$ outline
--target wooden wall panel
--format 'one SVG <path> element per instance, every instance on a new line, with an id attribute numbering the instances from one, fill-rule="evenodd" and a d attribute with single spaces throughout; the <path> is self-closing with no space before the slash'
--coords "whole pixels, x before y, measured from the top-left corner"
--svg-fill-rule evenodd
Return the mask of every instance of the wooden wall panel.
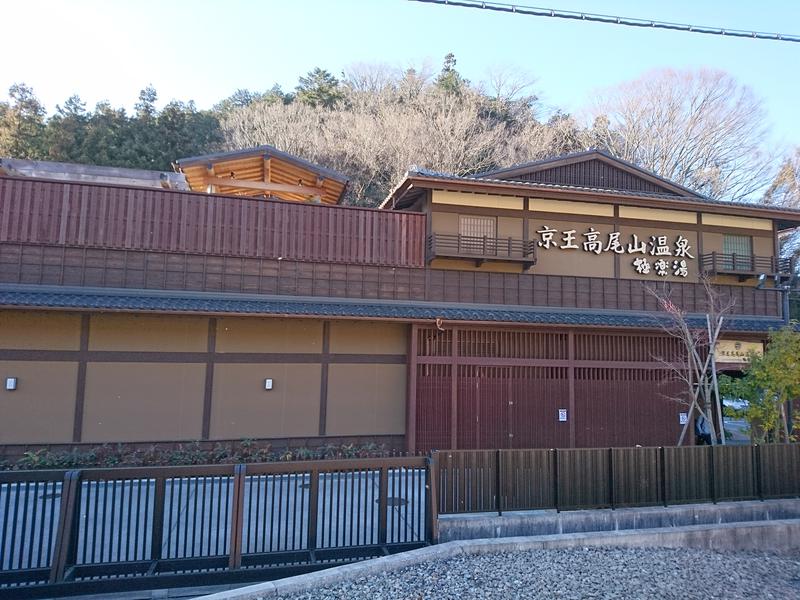
<path id="1" fill-rule="evenodd" d="M 364 209 L 303 203 L 91 184 L 44 181 L 3 177 L 0 181 L 0 242 L 19 242 L 99 248 L 201 253 L 234 256 L 264 257 L 311 261 L 419 267 L 424 266 L 425 214 Z"/>
<path id="2" fill-rule="evenodd" d="M 0 283 L 19 283 L 53 285 L 249 293 L 276 295 L 466 303 L 598 309 L 659 311 L 660 306 L 641 281 L 551 275 L 483 273 L 369 265 L 318 263 L 262 258 L 70 247 L 0 242 Z M 781 316 L 780 294 L 775 290 L 733 285 L 716 285 L 721 294 L 734 300 L 733 313 L 762 316 Z M 704 292 L 700 284 L 676 282 L 669 287 L 671 298 L 690 312 L 704 311 Z"/>

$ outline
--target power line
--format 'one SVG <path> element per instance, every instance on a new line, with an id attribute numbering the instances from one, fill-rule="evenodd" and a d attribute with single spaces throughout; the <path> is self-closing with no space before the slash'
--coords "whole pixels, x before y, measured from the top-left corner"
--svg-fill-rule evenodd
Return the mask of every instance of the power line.
<path id="1" fill-rule="evenodd" d="M 707 26 L 698 26 L 653 20 L 569 11 L 563 11 L 552 9 L 495 2 L 488 2 L 473 0 L 410 0 L 412 1 L 442 5 L 455 6 L 534 16 L 578 20 L 635 27 L 673 30 L 694 33 L 754 39 L 800 43 L 800 35 L 791 35 L 785 34 L 722 28 Z"/>

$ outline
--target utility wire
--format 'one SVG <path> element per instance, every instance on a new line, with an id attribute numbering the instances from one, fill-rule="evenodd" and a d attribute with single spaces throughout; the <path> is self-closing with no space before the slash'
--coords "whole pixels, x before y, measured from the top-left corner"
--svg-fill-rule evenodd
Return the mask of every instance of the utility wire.
<path id="1" fill-rule="evenodd" d="M 552 9 L 520 5 L 472 0 L 410 0 L 412 1 L 442 5 L 463 7 L 534 16 L 578 20 L 635 27 L 662 29 L 723 36 L 800 43 L 800 35 L 794 35 L 723 28 L 707 26 L 698 26 L 668 22 L 570 11 L 563 11 Z"/>

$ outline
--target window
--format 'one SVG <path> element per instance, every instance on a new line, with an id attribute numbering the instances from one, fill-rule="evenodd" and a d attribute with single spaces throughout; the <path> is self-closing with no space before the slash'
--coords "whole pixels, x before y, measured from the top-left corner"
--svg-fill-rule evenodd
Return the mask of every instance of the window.
<path id="1" fill-rule="evenodd" d="M 460 251 L 472 254 L 496 254 L 497 250 L 496 243 L 496 226 L 497 222 L 495 217 L 469 216 L 459 215 Z"/>
<path id="2" fill-rule="evenodd" d="M 496 218 L 491 217 L 467 216 L 461 215 L 459 223 L 459 232 L 462 236 L 496 238 Z"/>
<path id="3" fill-rule="evenodd" d="M 752 257 L 752 237 L 743 235 L 733 235 L 725 234 L 723 238 L 723 264 L 726 269 L 737 271 L 754 271 Z"/>

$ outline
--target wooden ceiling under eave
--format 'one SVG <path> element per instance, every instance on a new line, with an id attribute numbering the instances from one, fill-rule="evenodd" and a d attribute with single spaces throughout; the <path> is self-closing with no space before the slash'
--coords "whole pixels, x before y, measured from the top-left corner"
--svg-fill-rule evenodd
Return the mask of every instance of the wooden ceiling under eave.
<path id="1" fill-rule="evenodd" d="M 337 204 L 341 199 L 348 180 L 341 175 L 290 156 L 276 149 L 260 147 L 251 151 L 238 151 L 175 161 L 176 169 L 183 173 L 191 190 L 202 192 L 253 197 L 269 197 L 302 202 L 316 201 L 328 204 Z"/>

